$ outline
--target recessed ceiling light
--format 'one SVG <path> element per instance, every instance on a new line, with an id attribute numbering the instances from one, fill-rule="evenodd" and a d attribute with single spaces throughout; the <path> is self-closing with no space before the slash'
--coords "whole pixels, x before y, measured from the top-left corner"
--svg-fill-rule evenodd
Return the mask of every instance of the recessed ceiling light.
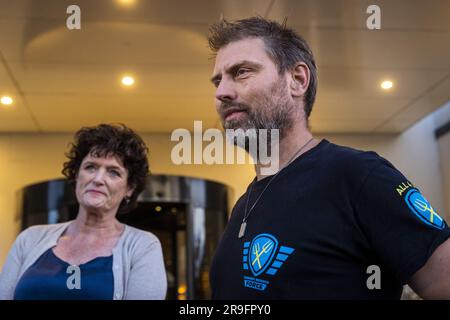
<path id="1" fill-rule="evenodd" d="M 13 99 L 9 96 L 3 96 L 0 98 L 0 102 L 4 105 L 11 105 L 13 103 Z"/>
<path id="2" fill-rule="evenodd" d="M 133 85 L 135 81 L 133 77 L 129 76 L 124 76 L 121 81 L 123 85 L 127 86 L 131 86 Z"/>
<path id="3" fill-rule="evenodd" d="M 116 0 L 119 5 L 127 6 L 131 6 L 135 4 L 136 2 L 136 0 Z"/>
<path id="4" fill-rule="evenodd" d="M 381 88 L 385 89 L 386 90 L 391 89 L 393 86 L 393 82 L 388 80 L 386 80 L 381 83 Z"/>

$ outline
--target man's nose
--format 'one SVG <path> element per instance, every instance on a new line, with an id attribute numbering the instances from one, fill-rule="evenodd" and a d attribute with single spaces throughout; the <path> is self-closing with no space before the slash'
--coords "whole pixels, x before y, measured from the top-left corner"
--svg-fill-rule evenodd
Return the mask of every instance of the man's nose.
<path id="1" fill-rule="evenodd" d="M 229 80 L 225 79 L 222 79 L 219 84 L 216 90 L 216 94 L 215 95 L 217 100 L 219 100 L 222 102 L 227 102 L 236 100 L 237 96 L 237 94 L 235 86 L 233 82 Z"/>

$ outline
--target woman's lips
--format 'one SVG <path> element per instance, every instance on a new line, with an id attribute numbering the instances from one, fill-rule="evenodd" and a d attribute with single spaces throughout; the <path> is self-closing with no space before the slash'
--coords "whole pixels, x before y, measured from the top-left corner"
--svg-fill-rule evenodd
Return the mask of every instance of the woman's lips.
<path id="1" fill-rule="evenodd" d="M 106 194 L 100 191 L 96 190 L 87 190 L 88 193 L 92 193 L 102 195 L 106 195 Z"/>

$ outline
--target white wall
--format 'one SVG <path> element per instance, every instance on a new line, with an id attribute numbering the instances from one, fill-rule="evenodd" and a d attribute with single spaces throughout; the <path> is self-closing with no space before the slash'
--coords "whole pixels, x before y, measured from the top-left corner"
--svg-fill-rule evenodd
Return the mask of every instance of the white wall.
<path id="1" fill-rule="evenodd" d="M 438 143 L 440 154 L 440 168 L 442 173 L 443 187 L 443 191 L 445 203 L 446 210 L 447 214 L 450 214 L 450 131 L 443 136 L 438 139 Z"/>
<path id="2" fill-rule="evenodd" d="M 446 133 L 437 140 L 440 156 L 440 168 L 442 173 L 443 187 L 443 191 L 446 204 L 446 210 L 450 215 L 450 132 Z M 436 128 L 441 127 L 449 123 L 450 123 L 450 101 L 441 108 L 435 112 L 433 116 L 436 126 Z"/>

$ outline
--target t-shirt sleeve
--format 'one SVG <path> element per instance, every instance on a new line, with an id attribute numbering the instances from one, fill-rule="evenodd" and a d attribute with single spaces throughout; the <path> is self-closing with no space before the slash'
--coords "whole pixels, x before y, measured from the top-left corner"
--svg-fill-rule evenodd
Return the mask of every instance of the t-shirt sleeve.
<path id="1" fill-rule="evenodd" d="M 356 198 L 355 211 L 363 230 L 376 254 L 385 267 L 392 273 L 404 284 L 424 265 L 437 247 L 450 237 L 450 230 L 442 217 L 432 206 L 419 189 L 415 186 L 387 161 L 383 159 L 367 175 Z"/>

